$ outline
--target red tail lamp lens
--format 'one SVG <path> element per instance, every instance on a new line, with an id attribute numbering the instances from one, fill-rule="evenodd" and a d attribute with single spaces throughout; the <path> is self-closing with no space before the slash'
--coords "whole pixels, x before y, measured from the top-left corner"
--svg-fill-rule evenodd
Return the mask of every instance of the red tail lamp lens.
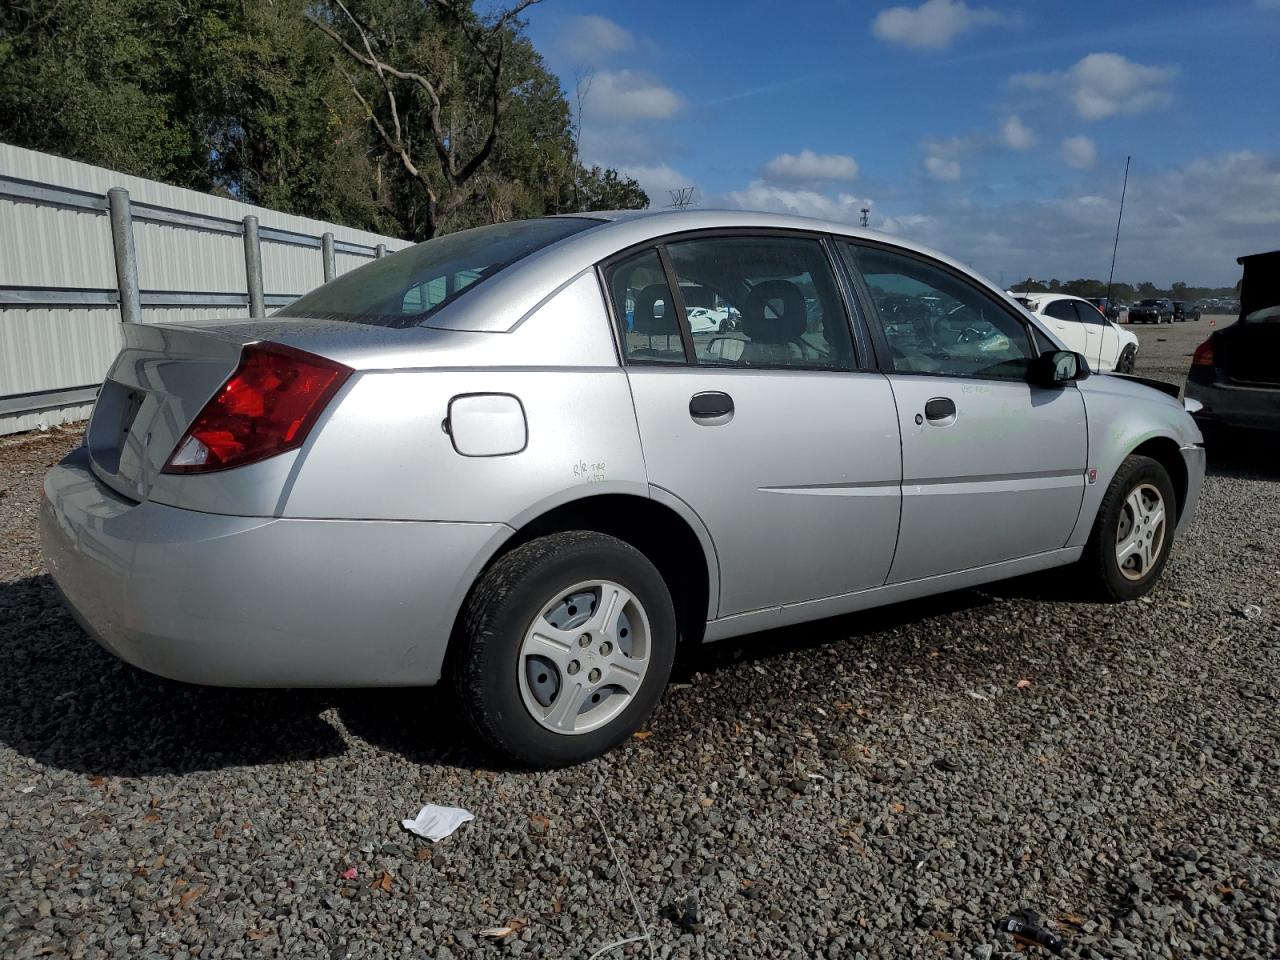
<path id="1" fill-rule="evenodd" d="M 245 347 L 236 370 L 197 416 L 165 465 L 164 473 L 200 473 L 221 470 L 257 462 L 301 446 L 317 419 L 353 371 L 344 365 L 281 344 L 259 343 Z"/>
<path id="2" fill-rule="evenodd" d="M 1212 367 L 1214 364 L 1214 352 L 1212 338 L 1205 341 L 1197 347 L 1193 355 L 1193 366 L 1208 366 Z"/>

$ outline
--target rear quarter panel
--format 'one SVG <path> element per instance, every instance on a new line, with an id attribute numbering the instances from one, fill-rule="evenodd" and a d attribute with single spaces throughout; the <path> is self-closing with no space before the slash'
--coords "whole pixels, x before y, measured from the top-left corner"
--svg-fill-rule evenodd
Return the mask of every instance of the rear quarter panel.
<path id="1" fill-rule="evenodd" d="M 590 494 L 625 493 L 647 496 L 647 487 L 629 387 L 621 368 L 468 369 L 434 369 L 362 374 L 303 457 L 285 500 L 282 515 L 288 517 L 502 522 L 516 527 L 551 507 Z M 525 411 L 528 443 L 522 452 L 504 456 L 470 457 L 459 454 L 444 426 L 451 398 L 476 392 L 515 395 Z"/>
<path id="2" fill-rule="evenodd" d="M 616 493 L 649 495 L 631 393 L 617 353 L 598 283 L 588 272 L 561 286 L 510 332 L 457 334 L 448 349 L 426 350 L 413 367 L 377 370 L 369 360 L 303 450 L 287 484 L 281 516 L 497 522 L 517 527 L 552 507 L 589 495 Z M 527 445 L 520 453 L 485 458 L 459 455 L 444 425 L 452 398 L 477 392 L 513 395 L 520 401 L 526 419 Z"/>

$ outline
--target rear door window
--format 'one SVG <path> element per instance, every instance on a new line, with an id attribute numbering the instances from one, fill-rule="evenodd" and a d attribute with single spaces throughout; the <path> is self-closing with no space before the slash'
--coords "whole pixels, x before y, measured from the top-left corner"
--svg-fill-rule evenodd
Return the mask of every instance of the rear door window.
<path id="1" fill-rule="evenodd" d="M 665 247 L 675 275 L 697 365 L 729 367 L 773 367 L 824 370 L 849 370 L 853 368 L 852 332 L 827 254 L 819 240 L 805 237 L 761 236 L 718 236 L 672 242 Z"/>
<path id="2" fill-rule="evenodd" d="M 478 284 L 520 260 L 548 246 L 604 222 L 587 217 L 557 217 L 494 224 L 435 238 L 351 271 L 304 296 L 275 314 L 280 317 L 306 317 L 397 328 L 416 326 Z"/>

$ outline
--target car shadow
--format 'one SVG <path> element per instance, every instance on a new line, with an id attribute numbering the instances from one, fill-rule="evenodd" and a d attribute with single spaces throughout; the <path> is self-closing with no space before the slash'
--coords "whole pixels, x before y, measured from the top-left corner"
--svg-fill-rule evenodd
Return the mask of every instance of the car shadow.
<path id="1" fill-rule="evenodd" d="M 936 617 L 945 617 L 988 604 L 990 599 L 977 590 L 967 589 L 847 614 L 699 645 L 690 644 L 679 650 L 672 675 L 673 682 L 688 682 L 697 673 L 713 673 L 744 662 L 753 662 L 804 650 L 828 646 L 836 643 L 859 642 L 869 637 Z"/>
<path id="2" fill-rule="evenodd" d="M 50 579 L 43 575 L 0 583 L 0 675 L 6 679 L 0 697 L 0 743 L 44 765 L 101 776 L 138 776 L 188 773 L 237 766 L 278 763 L 332 757 L 349 750 L 341 728 L 422 763 L 486 764 L 482 752 L 463 736 L 448 697 L 438 690 L 246 690 L 199 686 L 163 679 L 125 664 L 97 645 L 63 609 Z"/>
<path id="3" fill-rule="evenodd" d="M 247 690 L 198 686 L 160 678 L 125 664 L 97 645 L 63 609 L 50 579 L 43 575 L 0 583 L 0 674 L 8 680 L 0 697 L 0 743 L 44 765 L 99 776 L 142 776 L 189 773 L 230 767 L 318 760 L 340 755 L 351 749 L 348 735 L 414 763 L 491 770 L 512 769 L 483 747 L 462 723 L 457 703 L 448 687 L 351 690 Z M 1034 575 L 974 589 L 968 589 L 708 644 L 687 646 L 679 652 L 671 680 L 688 683 L 694 676 L 814 648 L 863 641 L 921 621 L 947 617 L 991 604 L 993 597 L 1021 597 L 1043 600 L 1077 600 L 1057 577 Z M 878 646 L 867 646 L 866 655 L 874 659 L 883 653 Z"/>

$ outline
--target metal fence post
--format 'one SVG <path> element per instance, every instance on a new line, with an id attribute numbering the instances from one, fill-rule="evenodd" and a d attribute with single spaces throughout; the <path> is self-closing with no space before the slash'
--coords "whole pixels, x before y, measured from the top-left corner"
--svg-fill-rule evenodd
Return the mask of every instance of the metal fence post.
<path id="1" fill-rule="evenodd" d="M 115 261 L 120 309 L 122 322 L 142 323 L 137 259 L 134 239 L 130 201 L 127 190 L 120 188 L 111 188 L 108 193 L 109 214 Z"/>
<path id="2" fill-rule="evenodd" d="M 334 234 L 326 231 L 322 236 L 322 251 L 324 280 L 327 284 L 336 277 L 336 261 L 334 243 Z"/>
<path id="3" fill-rule="evenodd" d="M 386 244 L 377 244 L 375 250 L 375 258 L 380 259 L 386 256 L 387 249 Z"/>
<path id="4" fill-rule="evenodd" d="M 256 216 L 250 215 L 243 218 L 243 234 L 249 308 L 249 314 L 251 318 L 259 319 L 265 317 L 262 262 L 258 220 Z"/>

